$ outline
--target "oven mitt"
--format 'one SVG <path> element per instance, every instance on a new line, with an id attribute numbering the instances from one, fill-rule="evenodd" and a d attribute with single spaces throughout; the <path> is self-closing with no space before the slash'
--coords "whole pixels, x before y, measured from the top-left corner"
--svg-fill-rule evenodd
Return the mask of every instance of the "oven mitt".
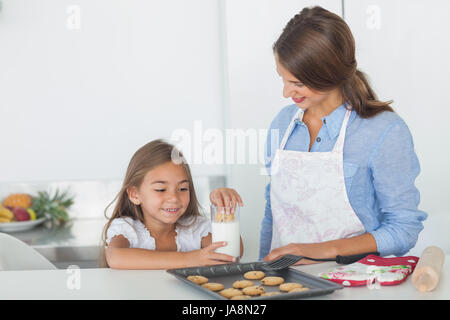
<path id="1" fill-rule="evenodd" d="M 347 286 L 357 286 L 368 285 L 376 281 L 381 285 L 394 285 L 402 283 L 413 271 L 419 259 L 418 257 L 412 256 L 385 258 L 374 255 L 369 255 L 364 258 L 354 263 L 334 268 L 327 272 L 323 272 L 319 274 L 319 277 Z"/>

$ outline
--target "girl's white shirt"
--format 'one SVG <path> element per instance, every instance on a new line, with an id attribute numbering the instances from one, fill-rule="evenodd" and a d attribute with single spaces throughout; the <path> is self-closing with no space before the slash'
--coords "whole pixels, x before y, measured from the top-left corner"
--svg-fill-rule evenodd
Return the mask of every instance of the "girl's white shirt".
<path id="1" fill-rule="evenodd" d="M 107 231 L 107 236 L 106 243 L 109 244 L 113 237 L 120 235 L 124 236 L 130 242 L 130 248 L 139 248 L 151 250 L 156 250 L 155 240 L 151 235 L 149 231 L 141 221 L 135 220 L 129 217 L 128 217 L 114 219 Z M 203 216 L 198 216 L 195 221 L 191 226 L 194 217 L 186 219 L 181 218 L 175 226 L 176 236 L 175 238 L 178 252 L 185 252 L 201 249 L 201 239 L 211 233 L 211 224 L 209 219 Z"/>

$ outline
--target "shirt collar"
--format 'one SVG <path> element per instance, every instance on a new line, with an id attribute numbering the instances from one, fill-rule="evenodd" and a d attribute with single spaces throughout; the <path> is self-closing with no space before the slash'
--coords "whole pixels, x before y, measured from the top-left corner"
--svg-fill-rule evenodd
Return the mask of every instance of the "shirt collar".
<path id="1" fill-rule="evenodd" d="M 333 112 L 326 116 L 321 119 L 326 127 L 329 135 L 330 139 L 334 139 L 339 135 L 343 120 L 345 116 L 347 109 L 347 105 L 348 104 L 344 103 L 333 111 Z M 354 112 L 352 112 L 350 116 L 349 123 L 353 120 L 354 116 Z"/>

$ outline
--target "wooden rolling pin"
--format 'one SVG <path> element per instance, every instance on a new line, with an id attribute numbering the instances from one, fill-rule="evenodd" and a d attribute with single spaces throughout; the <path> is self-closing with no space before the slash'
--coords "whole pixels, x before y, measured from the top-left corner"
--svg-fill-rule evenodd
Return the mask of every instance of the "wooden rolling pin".
<path id="1" fill-rule="evenodd" d="M 424 292 L 431 291 L 436 287 L 439 281 L 441 270 L 444 262 L 445 256 L 443 251 L 438 247 L 434 246 L 430 246 L 425 249 L 422 254 L 418 262 L 412 275 L 412 281 L 414 285 L 420 292 Z"/>

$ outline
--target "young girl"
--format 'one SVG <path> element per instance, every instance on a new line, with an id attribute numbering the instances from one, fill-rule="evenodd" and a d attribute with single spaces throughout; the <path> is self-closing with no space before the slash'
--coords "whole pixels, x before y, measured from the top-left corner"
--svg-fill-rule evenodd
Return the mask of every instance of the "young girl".
<path id="1" fill-rule="evenodd" d="M 211 226 L 209 219 L 201 215 L 189 167 L 182 156 L 174 146 L 161 140 L 155 140 L 141 147 L 133 156 L 129 164 L 121 190 L 116 198 L 117 202 L 111 217 L 103 230 L 104 263 L 111 268 L 122 269 L 167 269 L 203 265 L 210 265 L 234 262 L 235 258 L 225 254 L 216 253 L 215 249 L 227 245 L 223 242 L 212 243 Z M 241 241 L 241 256 L 243 251 L 242 239 Z"/>

